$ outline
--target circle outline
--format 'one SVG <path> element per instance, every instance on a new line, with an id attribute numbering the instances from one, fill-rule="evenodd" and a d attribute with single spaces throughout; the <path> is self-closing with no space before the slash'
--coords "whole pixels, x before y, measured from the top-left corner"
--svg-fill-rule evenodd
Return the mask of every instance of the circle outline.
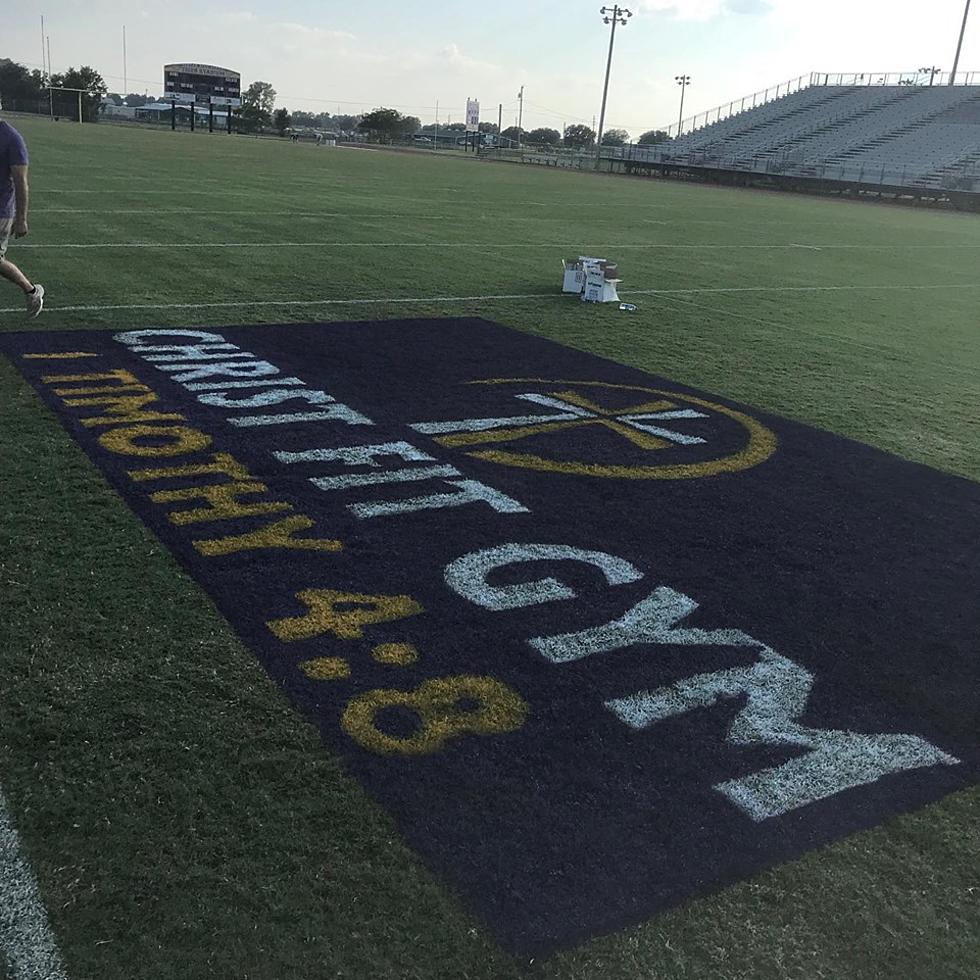
<path id="1" fill-rule="evenodd" d="M 695 479 L 727 473 L 741 472 L 762 464 L 772 457 L 778 447 L 778 438 L 772 431 L 752 417 L 735 409 L 694 396 L 657 388 L 601 382 L 535 378 L 493 378 L 466 382 L 483 385 L 522 384 L 550 384 L 616 389 L 665 396 L 712 410 L 736 421 L 749 432 L 749 444 L 737 452 L 717 459 L 691 464 L 673 464 L 665 466 L 623 466 L 552 460 L 537 455 L 496 450 L 485 450 L 466 453 L 470 457 L 512 467 L 572 475 L 582 475 L 608 479 L 657 480 Z"/>

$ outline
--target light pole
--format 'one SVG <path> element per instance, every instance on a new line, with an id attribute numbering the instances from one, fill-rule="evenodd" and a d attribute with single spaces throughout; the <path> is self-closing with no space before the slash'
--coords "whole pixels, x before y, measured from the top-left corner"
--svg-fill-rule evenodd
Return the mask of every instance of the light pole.
<path id="1" fill-rule="evenodd" d="M 521 150 L 523 143 L 523 132 L 522 128 L 523 122 L 523 110 L 524 92 L 525 86 L 522 85 L 518 94 L 519 108 L 518 123 L 517 127 L 518 131 L 517 136 L 518 149 Z"/>
<path id="2" fill-rule="evenodd" d="M 923 74 L 928 74 L 930 78 L 929 86 L 932 87 L 934 84 L 935 76 L 941 73 L 941 69 L 937 67 L 934 66 L 930 67 L 923 67 L 919 69 L 919 72 Z"/>
<path id="3" fill-rule="evenodd" d="M 950 76 L 949 84 L 954 85 L 967 24 L 970 10 L 971 0 L 966 0 L 964 14 L 955 57 L 953 67 Z"/>
<path id="4" fill-rule="evenodd" d="M 595 168 L 599 169 L 601 154 L 601 144 L 604 125 L 610 76 L 616 29 L 617 25 L 625 26 L 632 13 L 627 9 L 615 5 L 611 7 L 604 7 L 599 11 L 603 16 L 605 24 L 611 24 L 610 40 L 598 129 L 596 133 L 596 159 Z"/>
<path id="5" fill-rule="evenodd" d="M 681 94 L 679 116 L 677 138 L 681 136 L 683 117 L 684 100 L 686 88 L 691 82 L 691 76 L 687 75 L 674 76 L 677 83 L 681 88 Z"/>

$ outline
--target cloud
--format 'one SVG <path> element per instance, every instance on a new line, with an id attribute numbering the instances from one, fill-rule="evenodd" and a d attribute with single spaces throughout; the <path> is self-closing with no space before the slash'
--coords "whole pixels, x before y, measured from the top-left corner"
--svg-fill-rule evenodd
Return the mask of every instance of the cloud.
<path id="1" fill-rule="evenodd" d="M 773 5 L 767 0 L 727 0 L 726 4 L 726 8 L 733 13 L 749 15 L 760 15 L 768 13 L 773 10 Z"/>
<path id="2" fill-rule="evenodd" d="M 313 27 L 294 22 L 283 22 L 273 25 L 273 29 L 279 30 L 308 40 L 312 43 L 317 43 L 338 41 L 355 40 L 355 35 L 345 31 L 327 30 L 321 28 Z"/>
<path id="3" fill-rule="evenodd" d="M 769 12 L 773 5 L 767 0 L 639 0 L 639 9 L 641 13 L 668 14 L 680 20 L 695 21 L 707 21 L 725 14 L 761 15 Z"/>

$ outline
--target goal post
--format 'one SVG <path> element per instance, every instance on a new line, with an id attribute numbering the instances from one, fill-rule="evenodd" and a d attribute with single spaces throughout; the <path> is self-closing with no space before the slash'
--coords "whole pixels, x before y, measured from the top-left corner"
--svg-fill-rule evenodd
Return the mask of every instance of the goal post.
<path id="1" fill-rule="evenodd" d="M 49 92 L 50 99 L 49 103 L 50 109 L 50 116 L 54 118 L 54 108 L 53 93 L 57 91 L 77 93 L 77 101 L 78 123 L 84 123 L 83 110 L 83 95 L 94 95 L 89 89 L 76 88 L 72 88 L 61 86 L 48 86 L 47 88 Z"/>

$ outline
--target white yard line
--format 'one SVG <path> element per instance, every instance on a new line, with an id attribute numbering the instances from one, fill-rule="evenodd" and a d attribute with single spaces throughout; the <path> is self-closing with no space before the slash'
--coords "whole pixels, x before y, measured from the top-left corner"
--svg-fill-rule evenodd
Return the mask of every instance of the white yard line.
<path id="1" fill-rule="evenodd" d="M 155 249 L 270 248 L 402 248 L 406 249 L 429 248 L 454 249 L 546 249 L 560 251 L 581 251 L 583 246 L 564 243 L 534 243 L 516 242 L 494 243 L 466 242 L 383 242 L 345 241 L 272 242 L 250 241 L 246 242 L 178 242 L 174 243 L 142 242 L 60 243 L 17 243 L 17 249 L 119 249 L 142 248 Z M 783 250 L 805 248 L 819 250 L 841 249 L 877 251 L 967 249 L 980 248 L 980 244 L 908 244 L 900 243 L 887 245 L 827 244 L 803 246 L 799 244 L 706 244 L 621 243 L 617 244 L 588 244 L 584 247 L 592 251 L 653 250 Z"/>
<path id="2" fill-rule="evenodd" d="M 334 298 L 279 300 L 264 300 L 244 299 L 232 301 L 208 302 L 54 306 L 45 306 L 46 312 L 102 312 L 117 311 L 280 307 L 382 305 L 485 302 L 523 300 L 557 300 L 567 303 L 571 300 L 562 294 L 550 292 L 530 294 L 491 294 L 483 295 L 338 299 Z M 654 289 L 622 290 L 622 296 L 674 296 L 729 293 L 833 292 L 858 291 L 902 291 L 980 289 L 980 282 L 967 284 L 899 285 L 845 285 L 704 287 L 680 289 Z M 0 308 L 0 314 L 24 314 L 23 306 Z"/>
<path id="3" fill-rule="evenodd" d="M 19 837 L 13 823 L 5 796 L 0 788 L 0 951 L 5 959 L 9 980 L 66 980 L 58 948 L 39 895 L 35 877 L 21 850 Z"/>
<path id="4" fill-rule="evenodd" d="M 49 194 L 93 195 L 98 194 L 111 194 L 115 196 L 135 195 L 140 196 L 151 194 L 164 194 L 173 197 L 182 197 L 190 195 L 204 195 L 215 196 L 217 192 L 213 190 L 173 189 L 136 189 L 129 191 L 114 189 L 93 189 L 67 188 L 61 189 L 41 187 L 35 187 L 35 193 L 37 197 Z M 252 196 L 252 192 L 222 189 L 220 192 L 222 196 Z"/>
<path id="5" fill-rule="evenodd" d="M 346 299 L 276 300 L 257 301 L 249 299 L 225 302 L 181 303 L 163 303 L 124 305 L 95 305 L 52 307 L 44 307 L 47 312 L 93 312 L 149 310 L 270 307 L 412 304 L 463 302 L 481 302 L 515 300 L 537 300 L 558 298 L 561 294 L 497 294 L 477 296 L 440 296 L 416 298 L 368 298 Z M 0 308 L 0 314 L 15 313 L 24 314 L 24 307 Z"/>
<path id="6" fill-rule="evenodd" d="M 391 219 L 444 220 L 458 220 L 455 216 L 443 215 L 387 214 L 373 214 L 321 211 L 266 211 L 244 210 L 154 209 L 150 215 L 180 215 L 193 216 L 234 215 L 264 217 L 341 217 L 383 221 Z M 147 218 L 149 212 L 144 208 L 119 209 L 43 208 L 31 208 L 31 216 L 42 213 L 53 214 L 97 214 L 104 215 L 115 214 L 124 215 L 137 214 Z"/>
<path id="7" fill-rule="evenodd" d="M 652 289 L 622 290 L 622 295 L 693 295 L 719 293 L 763 293 L 841 291 L 901 291 L 975 289 L 980 288 L 980 282 L 973 283 L 939 284 L 898 284 L 880 285 L 858 284 L 832 285 L 768 286 L 705 287 L 669 289 Z"/>

